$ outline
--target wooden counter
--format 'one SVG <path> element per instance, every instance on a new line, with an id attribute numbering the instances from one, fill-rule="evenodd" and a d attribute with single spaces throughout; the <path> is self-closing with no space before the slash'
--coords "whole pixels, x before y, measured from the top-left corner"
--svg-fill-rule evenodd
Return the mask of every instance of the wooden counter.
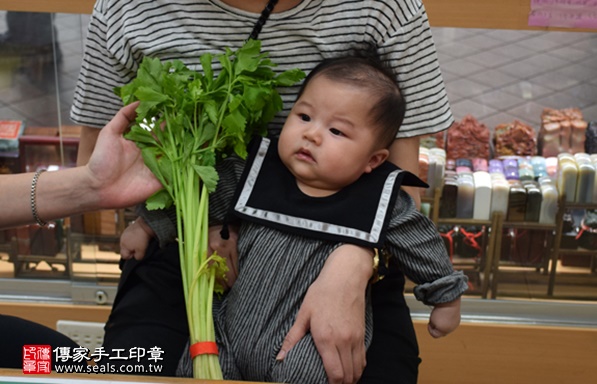
<path id="1" fill-rule="evenodd" d="M 594 366 L 594 359 L 597 354 L 597 329 L 582 329 L 562 327 L 543 327 L 464 323 L 456 332 L 445 338 L 433 339 L 427 334 L 425 322 L 416 321 L 415 326 L 420 345 L 422 362 L 420 369 L 419 382 L 423 384 L 463 384 L 496 383 L 524 384 L 529 383 L 555 384 L 568 383 L 597 383 L 597 371 Z M 123 375 L 83 374 L 23 375 L 21 370 L 0 369 L 0 384 L 5 383 L 6 376 L 14 376 L 25 377 L 39 380 L 30 382 L 44 383 L 43 378 L 62 379 L 59 384 L 82 383 L 89 381 L 109 381 L 116 384 L 129 382 L 146 383 L 186 383 L 205 384 L 214 382 L 189 379 Z M 219 383 L 241 384 L 233 381 L 219 381 Z"/>
<path id="2" fill-rule="evenodd" d="M 442 339 L 432 339 L 426 330 L 426 324 L 416 320 L 415 327 L 419 343 L 422 362 L 419 369 L 419 384 L 462 384 L 497 383 L 520 384 L 537 383 L 546 384 L 583 383 L 597 383 L 597 370 L 594 365 L 597 354 L 597 328 L 555 327 L 527 325 L 514 325 L 490 323 L 464 323 L 453 333 Z"/>
<path id="3" fill-rule="evenodd" d="M 23 374 L 21 370 L 0 368 L 0 383 L 14 384 L 18 382 L 46 384 L 51 383 L 69 384 L 84 383 L 107 382 L 112 384 L 129 383 L 143 384 L 150 383 L 161 383 L 165 384 L 176 383 L 185 384 L 183 383 L 204 384 L 243 384 L 258 383 L 252 382 L 201 380 L 189 378 L 158 377 L 129 375 L 99 374 L 61 374 L 57 373 L 36 375 L 34 374 Z M 16 379 L 20 381 L 12 380 Z"/>
<path id="4" fill-rule="evenodd" d="M 595 312 L 595 326 L 547 326 L 465 322 L 452 334 L 442 339 L 433 339 L 427 332 L 425 320 L 414 320 L 422 361 L 420 368 L 420 384 L 536 383 L 549 384 L 572 383 L 597 383 L 597 371 L 594 366 L 594 360 L 597 355 L 597 311 Z M 40 322 L 54 329 L 57 319 L 103 322 L 108 318 L 110 306 L 98 306 L 32 304 L 0 303 L 0 313 L 24 317 L 30 320 Z M 83 375 L 87 378 L 107 378 L 109 375 Z"/>

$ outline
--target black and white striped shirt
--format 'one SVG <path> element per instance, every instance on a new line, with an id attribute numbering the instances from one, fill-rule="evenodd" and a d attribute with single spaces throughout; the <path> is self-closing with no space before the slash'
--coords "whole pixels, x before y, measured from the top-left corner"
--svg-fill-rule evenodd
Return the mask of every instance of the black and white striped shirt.
<path id="1" fill-rule="evenodd" d="M 353 50 L 374 44 L 382 57 L 395 72 L 407 103 L 406 117 L 397 137 L 409 137 L 437 132 L 448 128 L 453 121 L 426 13 L 421 0 L 383 0 L 379 1 L 345 0 L 303 0 L 298 6 L 286 11 L 272 14 L 259 35 L 263 47 L 281 71 L 298 67 L 307 73 L 323 59 L 349 53 Z M 93 127 L 103 127 L 123 105 L 113 91 L 114 87 L 124 85 L 132 80 L 143 57 L 150 56 L 166 60 L 180 59 L 192 69 L 198 69 L 200 55 L 205 52 L 220 53 L 227 47 L 238 49 L 249 35 L 259 15 L 234 8 L 218 0 L 97 0 L 90 22 L 84 57 L 71 112 L 71 119 L 78 124 Z M 272 131 L 280 130 L 299 90 L 297 86 L 281 90 L 285 108 L 272 123 Z"/>

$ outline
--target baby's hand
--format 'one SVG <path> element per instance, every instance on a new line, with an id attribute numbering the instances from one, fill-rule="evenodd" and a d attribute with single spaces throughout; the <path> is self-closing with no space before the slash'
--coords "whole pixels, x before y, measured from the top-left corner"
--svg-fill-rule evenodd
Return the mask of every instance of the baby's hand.
<path id="1" fill-rule="evenodd" d="M 459 298 L 454 301 L 435 305 L 435 306 L 431 313 L 428 327 L 428 331 L 432 337 L 437 338 L 445 336 L 452 332 L 459 326 L 461 318 L 460 307 L 461 299 Z"/>
<path id="2" fill-rule="evenodd" d="M 238 275 L 238 253 L 237 249 L 238 235 L 238 227 L 233 225 L 229 225 L 228 230 L 229 235 L 228 239 L 223 239 L 221 236 L 222 225 L 209 227 L 208 238 L 208 254 L 215 252 L 220 256 L 226 259 L 228 269 L 225 278 L 217 278 L 217 282 L 222 286 L 225 291 L 232 287 Z"/>
<path id="3" fill-rule="evenodd" d="M 140 216 L 137 220 L 136 220 L 124 230 L 120 238 L 120 254 L 123 259 L 127 260 L 133 257 L 137 260 L 143 259 L 150 240 L 156 234 L 151 229 Z"/>

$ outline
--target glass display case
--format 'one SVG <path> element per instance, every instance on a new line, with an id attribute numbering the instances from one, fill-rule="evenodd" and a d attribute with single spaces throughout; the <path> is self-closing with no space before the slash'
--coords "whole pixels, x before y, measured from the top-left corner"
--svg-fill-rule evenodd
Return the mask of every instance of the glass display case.
<path id="1" fill-rule="evenodd" d="M 12 124 L 18 123 L 21 127 L 16 145 L 0 146 L 0 173 L 34 172 L 42 168 L 50 171 L 76 166 L 80 127 L 73 125 L 69 118 L 69 111 L 80 66 L 88 15 L 34 12 L 0 11 L 0 120 Z M 57 220 L 42 228 L 35 224 L 0 231 L 0 292 L 5 299 L 40 300 L 81 303 L 109 303 L 113 298 L 120 271 L 118 267 L 118 236 L 124 226 L 125 210 L 96 212 Z"/>
<path id="2" fill-rule="evenodd" d="M 449 246 L 453 247 L 453 263 L 471 277 L 471 287 L 462 301 L 462 324 L 456 332 L 438 341 L 426 335 L 430 308 L 406 294 L 425 367 L 420 370 L 420 381 L 452 383 L 477 382 L 488 376 L 495 382 L 525 382 L 560 383 L 574 377 L 577 382 L 594 382 L 597 293 L 597 252 L 574 250 L 572 254 L 565 254 L 575 238 L 564 219 L 550 229 L 497 218 L 483 223 L 481 231 L 473 232 L 462 220 L 452 221 L 439 217 L 431 208 Z M 457 121 L 471 114 L 492 129 L 499 124 L 518 119 L 538 129 L 537 121 L 544 107 L 557 108 L 580 107 L 587 121 L 597 121 L 597 30 L 528 27 L 529 1 L 511 0 L 467 0 L 463 1 L 423 0 L 429 18 L 451 107 Z M 19 122 L 23 128 L 16 146 L 4 151 L 0 143 L 0 173 L 32 172 L 40 167 L 55 169 L 71 167 L 75 164 L 79 130 L 68 118 L 81 62 L 88 20 L 95 0 L 8 0 L 0 2 L 0 136 L 3 121 Z M 131 210 L 107 210 L 57 220 L 44 229 L 34 225 L 0 230 L 0 312 L 26 318 L 53 328 L 62 319 L 104 323 L 108 317 L 120 275 L 118 237 L 132 217 Z M 536 245 L 528 235 L 531 230 L 553 240 Z M 521 262 L 521 250 L 533 247 L 533 263 Z M 493 252 L 493 261 L 487 260 L 488 250 Z M 407 291 L 412 291 L 413 283 L 407 282 Z M 553 258 L 558 268 L 549 268 Z M 439 197 L 432 200 L 438 207 Z M 478 221 L 470 225 L 479 228 Z"/>
<path id="3" fill-rule="evenodd" d="M 439 27 L 434 27 L 434 37 L 453 112 L 458 121 L 470 113 L 491 126 L 517 118 L 535 126 L 531 119 L 538 118 L 543 105 L 558 108 L 576 105 L 582 108 L 587 120 L 597 120 L 597 70 L 593 63 L 597 45 L 597 34 L 590 32 L 557 32 Z M 43 12 L 0 11 L 0 121 L 19 121 L 24 127 L 16 150 L 0 151 L 0 173 L 32 172 L 39 168 L 56 169 L 75 166 L 79 129 L 68 118 L 80 66 L 89 15 L 85 13 L 49 13 L 44 7 Z M 130 210 L 106 210 L 58 220 L 45 229 L 34 225 L 0 231 L 0 297 L 18 300 L 42 300 L 78 303 L 112 303 L 120 273 L 118 243 L 119 235 L 133 217 Z M 575 295 L 545 297 L 549 277 L 544 268 L 506 266 L 499 273 L 499 287 L 505 295 L 519 299 L 567 299 Z M 584 283 L 577 288 L 584 293 L 575 297 L 588 302 L 597 300 L 597 276 L 594 268 L 570 266 L 557 270 L 580 274 Z M 428 8 L 432 25 L 435 20 L 444 21 L 431 11 L 441 6 L 442 2 L 430 1 Z M 77 2 L 90 13 L 93 1 Z M 570 278 L 557 278 L 555 284 L 569 284 Z M 482 274 L 477 274 L 476 283 L 485 285 Z M 470 296 L 478 296 L 479 289 L 473 289 Z"/>

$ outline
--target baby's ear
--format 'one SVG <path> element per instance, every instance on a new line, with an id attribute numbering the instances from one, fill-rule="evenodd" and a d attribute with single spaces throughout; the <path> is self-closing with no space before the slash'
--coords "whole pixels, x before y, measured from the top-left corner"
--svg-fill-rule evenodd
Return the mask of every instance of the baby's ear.
<path id="1" fill-rule="evenodd" d="M 380 149 L 376 151 L 371 155 L 366 172 L 367 173 L 371 172 L 372 170 L 376 168 L 384 162 L 385 162 L 389 155 L 389 150 L 384 148 L 385 149 Z"/>

